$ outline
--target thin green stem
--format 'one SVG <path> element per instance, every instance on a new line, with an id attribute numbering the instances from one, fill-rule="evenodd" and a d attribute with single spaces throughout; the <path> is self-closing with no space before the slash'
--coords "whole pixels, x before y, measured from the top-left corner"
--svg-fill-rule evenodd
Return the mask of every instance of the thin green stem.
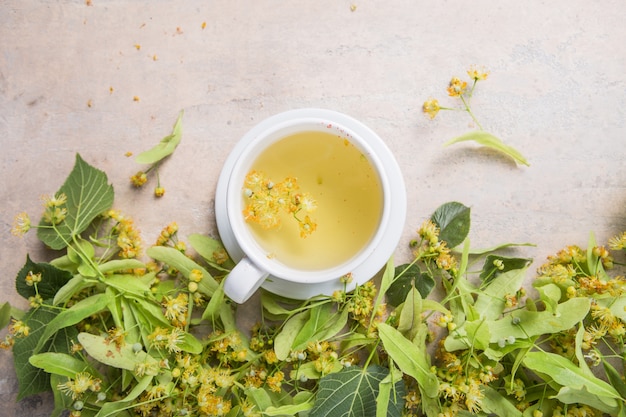
<path id="1" fill-rule="evenodd" d="M 462 95 L 458 97 L 460 97 L 464 105 L 466 110 L 476 124 L 479 128 L 480 130 L 484 130 L 482 126 L 476 118 L 471 109 L 469 105 L 469 101 L 467 101 Z"/>

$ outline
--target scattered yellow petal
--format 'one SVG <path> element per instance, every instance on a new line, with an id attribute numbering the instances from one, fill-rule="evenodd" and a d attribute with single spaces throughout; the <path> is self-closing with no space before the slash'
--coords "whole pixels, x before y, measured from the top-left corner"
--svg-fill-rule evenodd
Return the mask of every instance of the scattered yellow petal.
<path id="1" fill-rule="evenodd" d="M 90 98 L 87 102 L 87 107 L 91 108 L 93 103 L 92 104 L 92 100 Z"/>
<path id="2" fill-rule="evenodd" d="M 114 91 L 114 88 L 111 86 L 110 85 L 109 90 L 109 91 L 111 95 Z"/>
<path id="3" fill-rule="evenodd" d="M 133 99 L 133 101 L 138 102 L 140 101 L 140 98 L 138 96 L 134 96 Z"/>
<path id="4" fill-rule="evenodd" d="M 138 50 L 142 49 L 141 48 L 141 45 L 139 44 L 135 44 L 134 47 Z"/>
<path id="5" fill-rule="evenodd" d="M 133 154 L 133 152 L 131 151 L 127 151 L 125 154 L 126 157 L 131 157 Z"/>
<path id="6" fill-rule="evenodd" d="M 155 53 L 152 57 L 153 61 L 157 61 L 158 59 L 157 55 Z"/>
<path id="7" fill-rule="evenodd" d="M 203 22 L 201 26 L 202 29 L 204 30 L 205 29 L 207 24 L 205 23 L 207 22 Z"/>
<path id="8" fill-rule="evenodd" d="M 357 7 L 357 5 L 355 4 L 351 4 L 350 9 L 352 12 L 356 11 Z"/>

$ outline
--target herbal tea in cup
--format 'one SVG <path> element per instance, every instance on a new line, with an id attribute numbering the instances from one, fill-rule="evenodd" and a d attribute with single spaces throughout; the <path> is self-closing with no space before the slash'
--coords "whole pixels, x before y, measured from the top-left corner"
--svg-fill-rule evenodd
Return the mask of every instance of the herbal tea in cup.
<path id="1" fill-rule="evenodd" d="M 221 239 L 230 255 L 238 263 L 225 279 L 224 290 L 227 296 L 239 303 L 244 302 L 261 286 L 270 291 L 286 297 L 303 299 L 341 289 L 349 290 L 373 277 L 387 262 L 400 238 L 406 215 L 406 196 L 403 179 L 395 160 L 384 143 L 376 134 L 354 119 L 336 112 L 319 109 L 303 109 L 282 113 L 265 120 L 246 134 L 231 153 L 220 176 L 216 193 L 216 217 Z M 353 281 L 341 278 L 351 276 Z"/>
<path id="2" fill-rule="evenodd" d="M 374 235 L 380 222 L 383 208 L 383 194 L 378 174 L 370 162 L 353 143 L 337 134 L 315 131 L 308 131 L 293 134 L 277 141 L 266 148 L 253 163 L 242 186 L 242 196 L 245 207 L 242 213 L 256 241 L 266 252 L 267 256 L 295 269 L 312 271 L 326 269 L 346 262 L 367 245 Z"/>

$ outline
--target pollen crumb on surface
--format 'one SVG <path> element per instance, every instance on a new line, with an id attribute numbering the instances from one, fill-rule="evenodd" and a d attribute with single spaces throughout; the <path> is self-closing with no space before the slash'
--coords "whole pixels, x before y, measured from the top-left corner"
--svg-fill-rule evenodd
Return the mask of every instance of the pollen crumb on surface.
<path id="1" fill-rule="evenodd" d="M 139 102 L 140 100 L 141 99 L 137 96 L 133 96 L 133 101 L 135 102 Z"/>

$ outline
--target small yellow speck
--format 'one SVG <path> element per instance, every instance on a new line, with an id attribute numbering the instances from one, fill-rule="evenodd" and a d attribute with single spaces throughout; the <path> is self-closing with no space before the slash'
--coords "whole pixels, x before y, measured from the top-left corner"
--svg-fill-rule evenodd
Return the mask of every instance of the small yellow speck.
<path id="1" fill-rule="evenodd" d="M 109 90 L 109 91 L 111 95 L 114 91 L 114 88 L 111 86 L 110 85 Z"/>
<path id="2" fill-rule="evenodd" d="M 141 45 L 139 44 L 135 44 L 134 47 L 138 50 L 142 49 L 141 48 Z"/>
<path id="3" fill-rule="evenodd" d="M 351 4 L 350 9 L 352 12 L 356 11 L 357 7 L 357 5 L 355 4 Z"/>
<path id="4" fill-rule="evenodd" d="M 155 53 L 152 57 L 153 61 L 157 61 L 158 59 L 157 55 Z"/>
<path id="5" fill-rule="evenodd" d="M 203 22 L 201 26 L 202 29 L 205 29 L 207 24 L 205 23 L 207 22 Z"/>
<path id="6" fill-rule="evenodd" d="M 87 6 L 92 6 L 93 4 L 91 0 L 86 0 L 85 3 Z"/>
<path id="7" fill-rule="evenodd" d="M 140 98 L 138 96 L 134 96 L 133 99 L 133 101 L 138 102 L 140 101 Z"/>
<path id="8" fill-rule="evenodd" d="M 126 157 L 131 157 L 133 154 L 133 152 L 131 151 L 127 151 L 125 154 Z"/>
<path id="9" fill-rule="evenodd" d="M 87 107 L 91 108 L 93 103 L 92 104 L 92 100 L 90 98 L 87 102 Z"/>

